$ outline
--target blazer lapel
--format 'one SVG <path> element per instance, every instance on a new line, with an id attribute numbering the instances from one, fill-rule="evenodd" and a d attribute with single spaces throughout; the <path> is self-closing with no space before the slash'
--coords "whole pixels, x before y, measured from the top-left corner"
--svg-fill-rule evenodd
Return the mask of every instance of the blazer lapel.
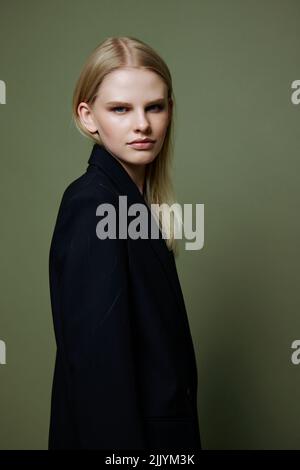
<path id="1" fill-rule="evenodd" d="M 149 223 L 158 225 L 150 209 L 143 196 L 134 182 L 119 161 L 102 145 L 95 143 L 88 161 L 89 165 L 94 165 L 101 169 L 111 181 L 118 193 L 118 195 L 127 195 L 127 204 L 128 206 L 135 203 L 143 204 L 147 209 Z M 151 247 L 158 258 L 164 270 L 180 306 L 184 309 L 183 301 L 179 284 L 173 252 L 169 250 L 158 226 L 159 234 L 159 238 L 156 239 L 149 237 Z"/>

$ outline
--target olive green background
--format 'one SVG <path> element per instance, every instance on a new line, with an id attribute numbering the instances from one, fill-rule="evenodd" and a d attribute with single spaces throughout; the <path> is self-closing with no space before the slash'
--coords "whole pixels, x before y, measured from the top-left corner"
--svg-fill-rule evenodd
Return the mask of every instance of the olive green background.
<path id="1" fill-rule="evenodd" d="M 177 266 L 190 322 L 198 364 L 198 406 L 202 441 L 204 449 L 300 449 L 300 367 L 291 363 L 292 341 L 300 338 L 299 209 L 300 106 L 291 102 L 291 83 L 300 78 L 300 3 L 296 0 L 200 0 L 174 1 L 117 0 L 13 1 L 0 3 L 0 79 L 6 82 L 6 104 L 0 106 L 1 275 L 0 338 L 6 342 L 7 364 L 0 366 L 0 449 L 47 449 L 52 378 L 55 355 L 55 345 L 48 284 L 48 253 L 59 204 L 65 187 L 85 171 L 92 143 L 78 133 L 71 121 L 71 100 L 74 86 L 82 66 L 92 49 L 108 36 L 134 35 L 153 46 L 166 61 L 172 73 L 176 100 L 174 182 L 179 203 L 204 203 L 205 237 L 203 250 L 186 252 L 182 241 Z"/>

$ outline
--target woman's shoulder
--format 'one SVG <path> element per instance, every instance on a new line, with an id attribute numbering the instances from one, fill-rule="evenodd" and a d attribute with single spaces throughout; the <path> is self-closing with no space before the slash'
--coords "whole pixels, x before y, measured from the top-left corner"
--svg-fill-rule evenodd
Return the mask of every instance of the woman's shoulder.
<path id="1" fill-rule="evenodd" d="M 111 202 L 116 201 L 118 195 L 111 183 L 104 173 L 87 172 L 69 183 L 63 193 L 61 203 L 65 206 L 71 204 L 75 204 L 79 201 L 83 201 L 87 198 L 91 200 L 94 198 L 98 200 L 100 199 L 104 201 Z"/>
<path id="2" fill-rule="evenodd" d="M 114 187 L 110 184 L 109 179 L 97 174 L 90 172 L 85 173 L 68 184 L 62 195 L 58 211 L 56 222 L 56 228 L 70 226 L 70 225 L 87 223 L 90 221 L 94 223 L 98 206 L 105 203 L 112 205 L 117 211 L 118 205 L 118 195 Z"/>
<path id="3" fill-rule="evenodd" d="M 124 240 L 114 237 L 102 240 L 101 236 L 99 237 L 97 229 L 98 224 L 106 215 L 107 204 L 110 204 L 112 209 L 114 208 L 110 214 L 114 213 L 117 225 L 118 215 L 118 203 L 116 190 L 106 184 L 104 179 L 94 177 L 84 174 L 69 184 L 63 193 L 56 220 L 51 241 L 50 254 L 50 259 L 56 262 L 60 261 L 71 250 L 79 253 L 83 250 L 88 249 L 94 253 L 103 254 L 104 252 L 112 256 L 126 252 L 126 245 Z M 105 207 L 98 208 L 101 204 L 105 204 Z"/>

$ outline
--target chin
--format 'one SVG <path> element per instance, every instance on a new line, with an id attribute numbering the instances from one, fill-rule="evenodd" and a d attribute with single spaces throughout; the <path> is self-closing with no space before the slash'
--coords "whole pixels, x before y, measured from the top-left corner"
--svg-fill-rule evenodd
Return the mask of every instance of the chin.
<path id="1" fill-rule="evenodd" d="M 129 159 L 128 157 L 128 162 L 133 163 L 144 163 L 144 164 L 152 162 L 156 157 L 156 153 L 152 152 L 154 151 L 142 150 L 137 150 L 139 151 L 134 150 L 134 153 L 131 153 Z"/>
<path id="2" fill-rule="evenodd" d="M 148 164 L 154 161 L 156 157 L 156 155 L 147 155 L 149 156 L 144 156 L 144 157 L 140 159 L 140 163 L 147 164 Z"/>

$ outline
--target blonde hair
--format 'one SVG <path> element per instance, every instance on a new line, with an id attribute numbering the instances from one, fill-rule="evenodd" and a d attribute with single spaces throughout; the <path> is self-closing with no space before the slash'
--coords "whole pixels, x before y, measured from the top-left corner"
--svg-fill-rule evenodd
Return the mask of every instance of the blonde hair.
<path id="1" fill-rule="evenodd" d="M 97 91 L 105 76 L 111 72 L 126 66 L 148 69 L 158 74 L 168 87 L 168 98 L 173 101 L 172 115 L 166 133 L 163 145 L 158 155 L 147 167 L 144 189 L 144 197 L 159 225 L 162 232 L 167 234 L 166 243 L 169 249 L 173 251 L 176 257 L 179 253 L 177 240 L 174 236 L 174 224 L 182 225 L 182 220 L 175 203 L 174 209 L 170 212 L 165 205 L 170 206 L 176 202 L 171 177 L 171 162 L 173 158 L 174 126 L 173 116 L 175 101 L 173 90 L 171 74 L 164 60 L 148 45 L 135 37 L 108 37 L 93 50 L 82 69 L 73 94 L 72 115 L 75 125 L 81 134 L 98 144 L 102 144 L 99 134 L 90 132 L 82 123 L 77 111 L 78 105 L 82 102 L 92 105 L 97 95 Z M 151 204 L 162 205 L 158 214 L 156 207 L 152 208 Z"/>

